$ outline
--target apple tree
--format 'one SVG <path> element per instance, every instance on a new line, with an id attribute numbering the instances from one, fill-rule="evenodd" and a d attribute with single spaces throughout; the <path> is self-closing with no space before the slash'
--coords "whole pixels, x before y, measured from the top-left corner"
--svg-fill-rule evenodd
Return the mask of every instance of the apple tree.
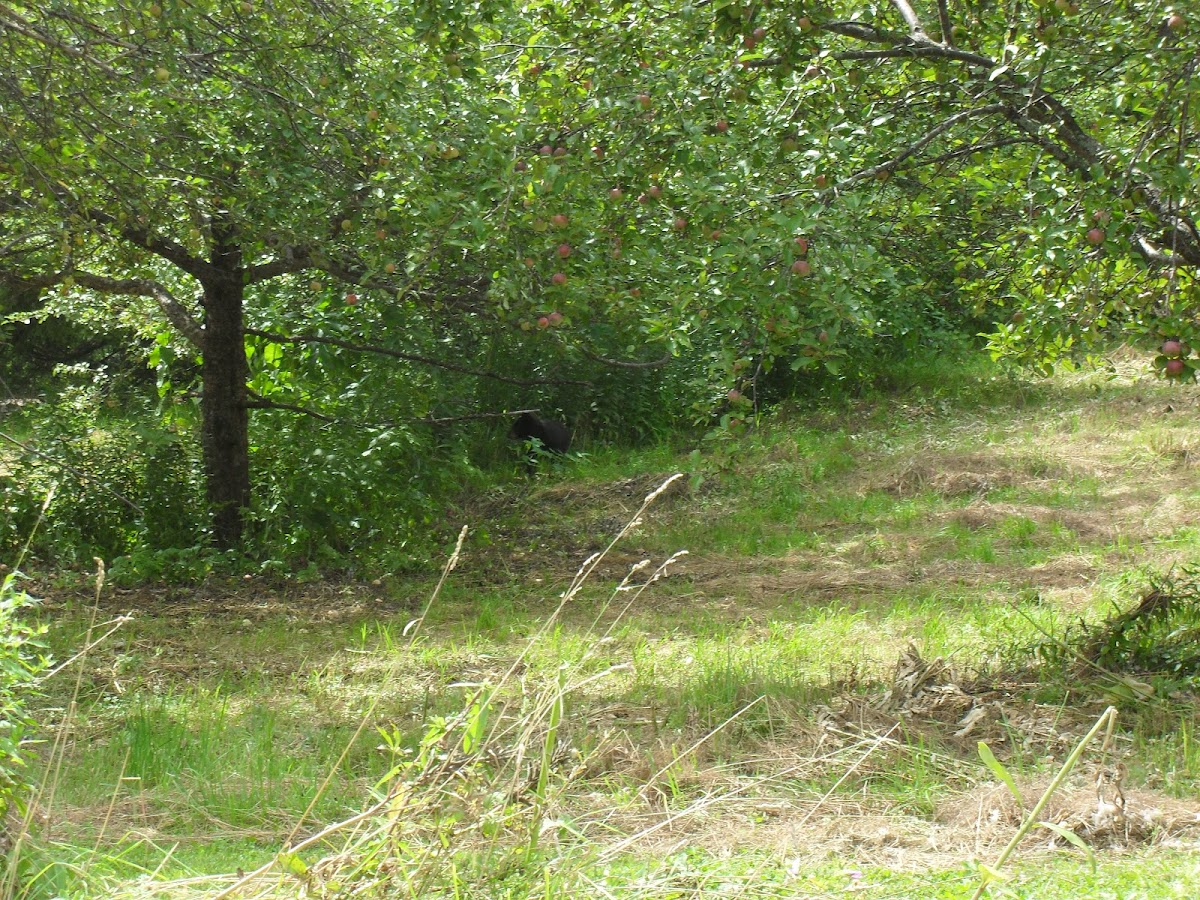
<path id="1" fill-rule="evenodd" d="M 493 18 L 488 3 L 228 4 L 166 1 L 146 4 L 11 4 L 0 11 L 5 62 L 0 87 L 0 200 L 4 210 L 0 273 L 20 289 L 55 289 L 79 315 L 131 323 L 150 339 L 200 358 L 201 444 L 214 539 L 224 547 L 238 544 L 250 495 L 249 410 L 272 402 L 248 390 L 256 332 L 293 318 L 317 331 L 336 332 L 366 293 L 392 298 L 415 317 L 450 308 L 456 316 L 473 316 L 484 304 L 490 261 L 484 232 L 505 197 L 496 173 L 511 165 L 511 149 L 490 139 L 493 126 L 511 113 L 510 104 L 493 105 L 495 93 L 470 90 L 480 58 L 476 30 Z M 467 250 L 482 248 L 466 265 Z"/>

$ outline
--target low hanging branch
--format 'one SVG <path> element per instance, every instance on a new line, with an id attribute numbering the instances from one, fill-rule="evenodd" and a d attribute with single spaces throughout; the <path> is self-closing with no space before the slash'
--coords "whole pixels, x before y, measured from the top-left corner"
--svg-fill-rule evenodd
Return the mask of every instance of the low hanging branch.
<path id="1" fill-rule="evenodd" d="M 93 483 L 123 503 L 139 515 L 144 515 L 145 511 L 141 506 L 122 494 L 94 475 L 90 475 L 52 455 L 37 449 L 5 433 L 0 432 L 0 437 L 18 447 L 22 450 L 45 460 L 51 464 L 70 473 L 84 483 Z"/>
<path id="2" fill-rule="evenodd" d="M 957 113 L 940 122 L 892 158 L 878 165 L 856 173 L 841 183 L 840 187 L 844 189 L 860 181 L 874 179 L 878 173 L 893 171 L 906 161 L 919 153 L 941 136 L 958 124 L 969 119 L 979 118 L 1003 113 L 1007 108 L 1002 104 L 995 103 Z"/>
<path id="3" fill-rule="evenodd" d="M 159 283 L 145 279 L 117 279 L 80 272 L 74 272 L 70 275 L 80 285 L 99 292 L 151 297 L 157 302 L 165 317 L 202 353 L 205 347 L 205 335 L 203 327 L 171 292 Z"/>
<path id="4" fill-rule="evenodd" d="M 502 418 L 507 419 L 523 413 L 538 413 L 538 408 L 507 410 L 501 412 L 473 413 L 451 416 L 430 416 L 370 423 L 344 417 L 335 417 L 311 408 L 285 402 L 268 399 L 248 388 L 247 394 L 252 398 L 243 404 L 244 408 L 293 412 L 333 424 L 348 425 L 358 428 L 379 428 L 394 427 L 401 424 L 412 424 L 433 426 L 461 422 Z"/>
<path id="5" fill-rule="evenodd" d="M 242 405 L 248 409 L 269 409 L 294 412 L 323 421 L 331 423 L 343 423 L 347 421 L 320 412 L 311 408 L 280 401 L 270 400 L 247 388 L 247 393 L 252 399 L 245 401 Z"/>
<path id="6" fill-rule="evenodd" d="M 362 344 L 335 338 L 313 335 L 287 335 L 254 328 L 246 328 L 244 333 L 282 344 L 322 344 L 339 347 L 353 352 L 374 354 L 432 366 L 438 368 L 525 387 L 550 384 L 585 386 L 593 386 L 591 381 L 564 379 L 522 379 L 460 365 L 446 361 L 376 345 Z"/>
<path id="7" fill-rule="evenodd" d="M 204 350 L 205 335 L 203 327 L 177 298 L 165 287 L 157 282 L 147 279 L 118 279 L 75 270 L 71 270 L 35 277 L 26 277 L 0 268 L 0 281 L 22 289 L 43 290 L 59 284 L 72 282 L 101 293 L 149 297 L 157 302 L 165 317 L 200 351 Z"/>
<path id="8" fill-rule="evenodd" d="M 640 369 L 659 368 L 668 364 L 674 357 L 669 353 L 658 359 L 647 361 L 627 361 L 608 358 L 588 350 L 582 349 L 583 354 L 588 358 L 605 365 L 621 368 Z"/>

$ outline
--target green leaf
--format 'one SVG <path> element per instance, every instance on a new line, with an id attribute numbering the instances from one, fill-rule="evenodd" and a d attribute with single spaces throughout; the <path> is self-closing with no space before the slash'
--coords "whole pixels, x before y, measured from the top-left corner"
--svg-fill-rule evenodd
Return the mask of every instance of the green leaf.
<path id="1" fill-rule="evenodd" d="M 1083 852 L 1086 856 L 1093 872 L 1097 871 L 1097 863 L 1092 849 L 1079 835 L 1067 828 L 1055 823 L 1040 820 L 1037 825 L 1042 828 L 1048 829 Z"/>
<path id="2" fill-rule="evenodd" d="M 1021 810 L 1025 808 L 1022 796 L 1016 784 L 1006 769 L 998 760 L 985 742 L 981 741 L 977 743 L 977 749 L 981 758 L 988 767 L 1009 790 Z"/>
<path id="3" fill-rule="evenodd" d="M 308 867 L 301 859 L 298 854 L 290 853 L 281 853 L 278 858 L 281 865 L 285 871 L 299 878 L 305 878 L 308 873 Z"/>

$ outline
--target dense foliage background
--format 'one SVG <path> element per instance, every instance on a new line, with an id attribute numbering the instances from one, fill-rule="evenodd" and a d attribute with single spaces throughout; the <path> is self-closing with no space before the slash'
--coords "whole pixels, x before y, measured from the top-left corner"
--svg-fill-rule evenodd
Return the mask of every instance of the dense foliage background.
<path id="1" fill-rule="evenodd" d="M 65 0 L 0 9 L 0 304 L 4 386 L 12 397 L 47 389 L 45 404 L 24 410 L 3 458 L 1 545 L 12 548 L 29 535 L 51 485 L 60 486 L 36 542 L 40 553 L 61 560 L 134 553 L 146 573 L 183 565 L 212 543 L 278 566 L 419 566 L 446 529 L 445 504 L 515 466 L 504 435 L 511 410 L 533 408 L 572 423 L 578 447 L 656 440 L 687 429 L 735 435 L 771 404 L 796 395 L 855 393 L 906 359 L 985 339 L 993 354 L 1049 370 L 1122 340 L 1157 349 L 1165 376 L 1193 378 L 1200 238 L 1189 212 L 1196 201 L 1198 24 L 1171 3 L 891 3 L 355 2 L 92 4 Z"/>

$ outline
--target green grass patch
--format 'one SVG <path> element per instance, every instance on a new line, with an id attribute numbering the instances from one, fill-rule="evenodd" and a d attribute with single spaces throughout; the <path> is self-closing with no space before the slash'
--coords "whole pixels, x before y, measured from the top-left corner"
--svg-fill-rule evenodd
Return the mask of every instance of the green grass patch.
<path id="1" fill-rule="evenodd" d="M 264 578 L 104 597 L 105 608 L 136 615 L 87 658 L 78 696 L 68 679 L 48 685 L 46 717 L 57 722 L 77 702 L 55 783 L 49 856 L 68 875 L 54 894 L 119 893 L 162 864 L 158 880 L 254 869 L 286 842 L 370 805 L 380 785 L 405 783 L 402 838 L 361 830 L 351 856 L 394 867 L 393 885 L 428 884 L 430 896 L 580 895 L 599 882 L 614 896 L 810 896 L 965 897 L 979 878 L 967 862 L 983 846 L 992 858 L 1016 826 L 1002 823 L 973 837 L 945 819 L 993 778 L 974 749 L 984 739 L 1022 781 L 1044 779 L 1106 703 L 1119 703 L 1126 793 L 1187 804 L 1200 788 L 1194 698 L 1178 675 L 1138 673 L 1154 695 L 1123 694 L 1119 674 L 1080 664 L 1078 635 L 1139 601 L 1152 578 L 1200 558 L 1200 534 L 1188 511 L 1197 493 L 1181 449 L 1200 439 L 1200 417 L 1182 418 L 1167 432 L 1130 412 L 1129 394 L 1154 395 L 1159 386 L 1045 384 L 1017 389 L 1010 380 L 981 378 L 918 395 L 865 399 L 769 421 L 731 457 L 662 446 L 624 455 L 602 449 L 530 482 L 513 482 L 461 507 L 470 529 L 461 562 L 426 613 L 435 582 L 389 575 L 374 583 L 330 585 Z M 1074 849 L 1045 855 L 1043 841 L 1015 862 L 997 897 L 1184 897 L 1200 893 L 1200 875 L 1189 857 L 1134 841 L 1128 854 L 1098 844 L 1094 873 Z M 644 497 L 677 469 L 702 477 L 670 490 L 558 611 L 576 568 L 626 524 Z M 57 654 L 77 646 L 88 606 L 50 594 Z M 302 853 L 304 866 L 346 849 L 342 833 Z M 911 646 L 938 675 L 927 685 L 906 675 Z M 643 590 L 642 585 L 668 553 L 689 551 Z M 963 724 L 974 703 L 988 715 L 975 731 Z M 620 585 L 642 558 L 652 564 Z"/>

